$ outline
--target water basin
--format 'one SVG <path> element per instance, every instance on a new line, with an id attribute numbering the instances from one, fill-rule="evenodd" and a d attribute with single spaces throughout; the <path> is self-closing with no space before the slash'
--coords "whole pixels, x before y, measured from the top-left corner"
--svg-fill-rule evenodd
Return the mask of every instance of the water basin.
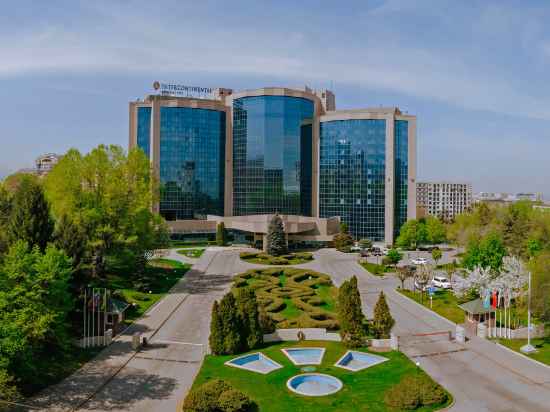
<path id="1" fill-rule="evenodd" d="M 282 365 L 279 364 L 263 354 L 259 352 L 258 353 L 248 354 L 231 360 L 225 363 L 225 365 L 263 374 L 267 374 L 277 369 L 282 368 Z"/>
<path id="2" fill-rule="evenodd" d="M 320 365 L 325 352 L 325 348 L 305 348 L 288 348 L 282 349 L 283 353 L 296 365 Z"/>
<path id="3" fill-rule="evenodd" d="M 294 376 L 287 381 L 287 388 L 295 393 L 306 396 L 324 396 L 336 393 L 341 389 L 343 385 L 341 381 L 337 378 L 329 375 L 316 373 L 311 373 L 309 374 L 303 374 Z"/>
<path id="4" fill-rule="evenodd" d="M 355 372 L 362 370 L 389 360 L 389 359 L 381 356 L 363 352 L 355 351 L 348 351 L 336 362 L 335 366 L 338 367 Z"/>

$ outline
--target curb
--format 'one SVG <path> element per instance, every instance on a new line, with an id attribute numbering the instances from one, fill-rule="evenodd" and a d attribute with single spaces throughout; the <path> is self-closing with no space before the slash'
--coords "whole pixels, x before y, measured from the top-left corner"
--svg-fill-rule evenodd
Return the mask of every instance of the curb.
<path id="1" fill-rule="evenodd" d="M 498 342 L 489 341 L 504 349 L 514 354 L 546 368 L 550 369 L 550 365 L 545 364 L 535 359 L 533 359 L 525 355 L 507 347 L 508 346 L 503 345 Z"/>

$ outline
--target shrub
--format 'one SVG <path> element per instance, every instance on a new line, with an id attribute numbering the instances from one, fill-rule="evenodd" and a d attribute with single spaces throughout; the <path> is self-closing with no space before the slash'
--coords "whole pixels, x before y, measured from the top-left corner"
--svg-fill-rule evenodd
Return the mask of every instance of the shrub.
<path id="1" fill-rule="evenodd" d="M 364 337 L 365 333 L 363 325 L 364 316 L 362 312 L 361 301 L 357 285 L 357 279 L 354 275 L 350 280 L 344 282 L 339 289 L 338 300 L 338 318 L 340 325 L 340 333 L 343 344 L 349 347 L 359 347 L 363 345 Z"/>
<path id="2" fill-rule="evenodd" d="M 225 228 L 224 222 L 220 222 L 217 226 L 216 237 L 216 244 L 219 246 L 225 246 L 227 243 L 227 232 Z"/>
<path id="3" fill-rule="evenodd" d="M 274 333 L 276 329 L 276 327 L 275 323 L 273 319 L 267 312 L 265 309 L 260 309 L 259 312 L 259 321 L 261 329 L 264 334 Z"/>
<path id="4" fill-rule="evenodd" d="M 349 233 L 348 227 L 344 222 L 340 226 L 340 233 L 336 234 L 333 239 L 334 245 L 336 249 L 342 252 L 348 253 L 352 250 L 350 248 L 354 243 L 353 238 Z"/>
<path id="5" fill-rule="evenodd" d="M 252 349 L 257 347 L 263 343 L 263 332 L 260 325 L 259 316 L 258 303 L 256 299 L 255 292 L 250 288 L 242 288 L 237 290 L 236 297 L 236 303 L 240 319 L 242 335 L 241 334 L 242 344 L 246 350 Z"/>
<path id="6" fill-rule="evenodd" d="M 245 394 L 235 389 L 230 385 L 224 381 L 218 379 L 214 379 L 207 382 L 189 393 L 183 403 L 182 412 L 251 412 L 256 410 L 256 404 Z"/>
<path id="7" fill-rule="evenodd" d="M 243 347 L 242 339 L 243 333 L 243 328 L 237 307 L 235 298 L 230 291 L 222 299 L 219 304 L 215 301 L 212 310 L 212 316 L 211 320 L 209 342 L 212 353 L 216 355 L 229 354 L 234 354 L 239 352 Z"/>
<path id="8" fill-rule="evenodd" d="M 221 411 L 226 412 L 247 412 L 253 410 L 254 403 L 248 396 L 241 392 L 235 389 L 231 389 L 224 392 L 220 395 L 218 402 L 219 407 Z"/>
<path id="9" fill-rule="evenodd" d="M 390 337 L 390 333 L 395 321 L 392 317 L 383 292 L 381 291 L 377 302 L 374 309 L 374 317 L 372 326 L 375 337 L 379 339 L 384 339 Z"/>
<path id="10" fill-rule="evenodd" d="M 209 345 L 211 350 L 213 354 L 219 355 L 224 353 L 224 342 L 223 329 L 224 329 L 221 317 L 219 311 L 219 305 L 217 301 L 215 301 L 212 308 L 212 313 L 210 326 Z"/>
<path id="11" fill-rule="evenodd" d="M 274 257 L 270 259 L 270 264 L 277 265 L 288 265 L 289 263 L 290 262 L 286 259 L 282 257 Z"/>
<path id="12" fill-rule="evenodd" d="M 240 258 L 245 259 L 252 259 L 258 257 L 259 254 L 256 252 L 244 252 L 240 253 Z"/>
<path id="13" fill-rule="evenodd" d="M 189 393 L 184 401 L 182 409 L 183 412 L 218 412 L 218 402 L 220 397 L 223 393 L 232 389 L 231 385 L 222 380 L 214 379 L 207 382 Z"/>
<path id="14" fill-rule="evenodd" d="M 441 405 L 448 401 L 448 396 L 444 389 L 427 376 L 423 374 L 419 375 L 414 376 L 410 375 L 405 377 L 397 384 L 392 387 L 385 393 L 384 400 L 387 406 L 400 410 L 413 410 L 422 406 L 437 405 Z"/>

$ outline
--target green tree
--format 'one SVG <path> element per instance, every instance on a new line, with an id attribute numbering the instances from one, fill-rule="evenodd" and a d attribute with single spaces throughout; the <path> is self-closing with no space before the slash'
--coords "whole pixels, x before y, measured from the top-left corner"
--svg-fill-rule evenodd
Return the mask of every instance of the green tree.
<path id="1" fill-rule="evenodd" d="M 283 255 L 287 253 L 287 246 L 286 235 L 285 235 L 283 222 L 281 218 L 277 213 L 272 218 L 268 227 L 267 240 L 267 254 L 274 256 L 279 256 Z"/>
<path id="2" fill-rule="evenodd" d="M 438 261 L 442 258 L 442 253 L 441 249 L 437 248 L 433 248 L 431 254 L 436 266 L 437 266 Z"/>
<path id="3" fill-rule="evenodd" d="M 364 344 L 365 330 L 363 323 L 364 319 L 360 295 L 357 285 L 357 279 L 354 275 L 351 279 L 346 281 L 340 286 L 338 296 L 338 318 L 340 326 L 340 333 L 343 343 L 348 347 L 359 347 Z"/>
<path id="4" fill-rule="evenodd" d="M 396 266 L 402 259 L 402 255 L 397 249 L 393 248 L 388 251 L 388 252 L 386 256 L 388 262 L 392 265 Z"/>
<path id="5" fill-rule="evenodd" d="M 500 235 L 496 232 L 492 232 L 480 240 L 478 239 L 472 239 L 467 248 L 462 262 L 463 266 L 471 270 L 478 266 L 485 268 L 489 267 L 495 271 L 497 271 L 501 268 L 503 259 L 507 254 L 507 252 Z"/>
<path id="6" fill-rule="evenodd" d="M 396 275 L 399 280 L 400 280 L 401 284 L 401 289 L 404 289 L 404 284 L 406 280 L 413 277 L 414 276 L 414 272 L 411 266 L 407 266 L 403 267 L 397 268 Z"/>
<path id="7" fill-rule="evenodd" d="M 34 179 L 27 177 L 21 180 L 14 194 L 12 210 L 8 221 L 7 232 L 10 243 L 14 243 L 19 240 L 26 242 L 31 246 L 37 245 L 43 251 L 52 237 L 54 227 L 54 223 L 50 215 L 50 208 L 44 196 L 43 190 L 40 184 Z"/>
<path id="8" fill-rule="evenodd" d="M 384 293 L 381 291 L 377 302 L 374 309 L 374 317 L 372 325 L 375 337 L 381 339 L 385 339 L 390 337 L 390 332 L 394 325 L 395 321 L 392 317 L 388 306 L 386 300 Z"/>
<path id="9" fill-rule="evenodd" d="M 415 249 L 419 246 L 427 242 L 427 233 L 426 228 L 425 219 L 415 220 L 417 219 L 413 219 L 408 221 L 401 227 L 399 235 L 396 241 L 396 246 L 409 249 Z"/>
<path id="10" fill-rule="evenodd" d="M 54 234 L 54 243 L 57 248 L 64 251 L 66 255 L 72 259 L 73 268 L 77 270 L 80 266 L 86 250 L 86 236 L 82 227 L 78 224 L 70 219 L 67 215 L 64 215 L 58 220 Z"/>
<path id="11" fill-rule="evenodd" d="M 220 222 L 217 226 L 216 238 L 216 242 L 218 246 L 225 246 L 227 243 L 227 232 L 225 228 L 224 222 Z"/>
<path id="12" fill-rule="evenodd" d="M 10 193 L 7 191 L 2 183 L 0 183 L 0 263 L 2 258 L 2 257 L 7 251 L 9 244 L 7 229 L 7 225 L 10 217 L 12 202 Z"/>
<path id="13" fill-rule="evenodd" d="M 335 235 L 333 240 L 335 248 L 339 251 L 344 252 L 349 252 L 350 248 L 354 242 L 353 237 L 350 235 L 348 225 L 345 223 L 341 223 L 340 228 L 340 232 Z"/>
<path id="14" fill-rule="evenodd" d="M 546 251 L 533 258 L 529 264 L 532 275 L 531 302 L 531 307 L 534 315 L 545 322 L 550 322 L 550 252 Z"/>
<path id="15" fill-rule="evenodd" d="M 69 345 L 68 314 L 73 308 L 74 302 L 69 290 L 69 286 L 72 270 L 70 259 L 62 252 L 49 245 L 42 254 L 37 245 L 31 250 L 24 241 L 18 241 L 10 247 L 0 271 L 0 364 L 4 358 L 5 369 L 9 375 L 16 377 L 23 384 L 42 384 L 46 374 L 44 362 L 56 351 Z"/>
<path id="16" fill-rule="evenodd" d="M 425 224 L 426 242 L 433 245 L 445 242 L 446 238 L 446 231 L 445 226 L 438 218 L 431 216 L 427 216 L 424 223 Z"/>
<path id="17" fill-rule="evenodd" d="M 240 352 L 243 348 L 242 342 L 243 330 L 235 298 L 233 294 L 229 292 L 221 299 L 219 306 L 219 315 L 221 319 L 222 329 L 224 354 L 235 354 Z"/>
<path id="18" fill-rule="evenodd" d="M 370 239 L 364 238 L 359 241 L 359 244 L 362 249 L 368 249 L 372 248 L 373 244 L 373 243 Z"/>
<path id="19" fill-rule="evenodd" d="M 246 350 L 253 349 L 257 347 L 263 343 L 263 332 L 260 324 L 258 303 L 253 289 L 248 287 L 237 289 L 236 296 L 236 303 L 240 319 L 242 334 L 242 341 L 243 345 Z"/>
<path id="20" fill-rule="evenodd" d="M 506 248 L 510 251 L 511 255 L 518 256 L 525 256 L 525 245 L 528 239 L 531 228 L 532 206 L 530 202 L 526 201 L 520 201 L 509 205 L 503 210 L 501 218 L 501 226 L 502 240 Z"/>
<path id="21" fill-rule="evenodd" d="M 140 149 L 133 149 L 126 155 L 123 149 L 118 146 L 106 146 L 100 145 L 85 156 L 73 149 L 66 153 L 44 180 L 46 196 L 50 202 L 54 216 L 59 218 L 65 215 L 82 226 L 87 237 L 87 251 L 91 258 L 94 275 L 101 276 L 105 269 L 107 256 L 129 252 L 138 257 L 158 246 L 154 243 L 159 239 L 153 233 L 155 228 L 161 228 L 160 218 L 151 211 L 153 199 L 158 197 L 157 182 L 151 177 L 149 160 Z"/>
<path id="22" fill-rule="evenodd" d="M 219 305 L 217 301 L 215 301 L 212 308 L 211 317 L 210 327 L 209 344 L 211 352 L 215 355 L 220 355 L 225 353 L 224 338 L 223 333 L 224 329 L 221 316 L 220 315 Z"/>

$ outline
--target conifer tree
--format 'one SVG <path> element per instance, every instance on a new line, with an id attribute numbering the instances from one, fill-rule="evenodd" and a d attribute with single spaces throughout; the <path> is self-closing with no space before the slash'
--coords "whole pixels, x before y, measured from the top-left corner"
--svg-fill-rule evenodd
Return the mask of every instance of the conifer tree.
<path id="1" fill-rule="evenodd" d="M 392 317 L 383 292 L 381 291 L 377 302 L 374 309 L 373 329 L 375 337 L 379 339 L 386 339 L 390 337 L 390 333 L 395 321 Z"/>
<path id="2" fill-rule="evenodd" d="M 216 238 L 216 242 L 218 246 L 225 246 L 227 243 L 227 231 L 226 233 L 224 222 L 220 222 L 217 226 Z"/>
<path id="3" fill-rule="evenodd" d="M 340 325 L 340 335 L 345 346 L 352 347 L 358 347 L 362 346 L 364 341 L 365 331 L 363 324 L 364 318 L 359 291 L 357 285 L 357 279 L 354 275 L 350 280 L 344 282 L 339 289 L 338 300 L 338 317 Z"/>
<path id="4" fill-rule="evenodd" d="M 219 305 L 217 301 L 215 301 L 212 308 L 212 313 L 210 327 L 209 345 L 212 353 L 216 355 L 220 355 L 224 353 L 224 345 L 223 326 L 222 321 L 219 310 Z"/>
<path id="5" fill-rule="evenodd" d="M 268 228 L 267 239 L 267 254 L 274 256 L 278 256 L 283 255 L 287 253 L 287 245 L 283 222 L 281 218 L 278 214 L 275 214 L 271 220 Z"/>
<path id="6" fill-rule="evenodd" d="M 71 220 L 67 215 L 63 215 L 57 223 L 57 226 L 54 233 L 54 243 L 57 248 L 63 250 L 67 256 L 72 259 L 72 264 L 74 269 L 78 269 L 85 253 L 86 247 L 86 237 L 82 228 L 76 223 Z"/>
<path id="7" fill-rule="evenodd" d="M 229 291 L 222 299 L 219 305 L 219 315 L 221 319 L 223 339 L 223 348 L 224 354 L 234 354 L 240 352 L 243 347 L 241 337 L 243 333 L 235 298 L 233 294 Z"/>
<path id="8" fill-rule="evenodd" d="M 348 225 L 345 223 L 341 223 L 340 228 L 340 232 L 334 236 L 333 240 L 335 248 L 339 251 L 344 252 L 349 252 L 351 247 L 354 242 L 353 237 L 350 235 Z"/>
<path id="9" fill-rule="evenodd" d="M 246 350 L 253 349 L 259 346 L 263 341 L 263 332 L 260 324 L 259 315 L 259 309 L 254 290 L 247 287 L 238 289 L 236 296 L 236 302 L 240 318 L 243 333 L 241 337 L 243 345 Z"/>
<path id="10" fill-rule="evenodd" d="M 50 214 L 50 209 L 45 197 L 41 185 L 30 177 L 25 177 L 21 181 L 15 193 L 13 200 L 12 207 L 7 229 L 9 239 L 11 244 L 19 240 L 26 242 L 31 247 L 36 245 L 44 252 L 48 242 L 52 239 L 54 224 Z"/>

